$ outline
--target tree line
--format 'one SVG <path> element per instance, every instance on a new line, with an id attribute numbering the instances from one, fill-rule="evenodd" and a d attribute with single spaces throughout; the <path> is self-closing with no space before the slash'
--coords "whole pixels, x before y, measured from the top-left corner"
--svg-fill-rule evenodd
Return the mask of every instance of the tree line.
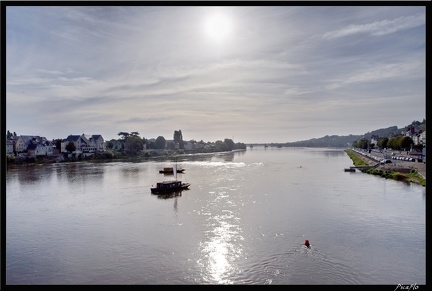
<path id="1" fill-rule="evenodd" d="M 389 138 L 385 137 L 379 138 L 376 144 L 372 143 L 367 139 L 363 138 L 358 141 L 355 141 L 351 146 L 362 149 L 371 149 L 375 148 L 375 146 L 381 149 L 388 148 L 395 150 L 403 150 L 403 151 L 411 149 L 421 150 L 423 147 L 423 145 L 414 145 L 412 138 L 408 136 L 398 136 Z"/>
<path id="2" fill-rule="evenodd" d="M 119 132 L 120 139 L 118 140 L 113 139 L 107 142 L 107 149 L 113 150 L 116 143 L 120 142 L 121 147 L 118 151 L 131 155 L 137 155 L 145 148 L 147 149 L 162 150 L 166 149 L 171 150 L 177 150 L 184 151 L 186 142 L 183 139 L 182 130 L 175 130 L 173 136 L 173 140 L 166 140 L 163 136 L 159 136 L 155 139 L 148 139 L 139 136 L 139 132 Z M 229 151 L 239 149 L 246 149 L 246 145 L 243 143 L 236 143 L 231 139 L 226 138 L 223 140 L 218 140 L 213 143 L 209 142 L 190 140 L 191 144 L 198 145 L 200 149 L 207 145 L 211 147 L 211 151 Z"/>

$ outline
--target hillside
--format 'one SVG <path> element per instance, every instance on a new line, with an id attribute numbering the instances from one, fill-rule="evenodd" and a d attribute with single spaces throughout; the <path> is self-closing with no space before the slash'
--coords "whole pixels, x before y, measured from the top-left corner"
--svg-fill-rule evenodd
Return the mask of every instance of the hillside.
<path id="1" fill-rule="evenodd" d="M 313 138 L 313 139 L 294 142 L 290 142 L 279 144 L 270 144 L 273 145 L 280 145 L 288 147 L 345 147 L 349 146 L 354 142 L 364 138 L 370 139 L 372 136 L 385 137 L 389 138 L 393 136 L 397 136 L 413 127 L 416 132 L 420 130 L 425 131 L 426 129 L 426 118 L 422 122 L 414 121 L 410 124 L 402 128 L 398 128 L 397 126 L 392 126 L 387 128 L 377 129 L 366 133 L 362 135 L 350 135 L 346 136 L 330 135 L 332 136 L 327 135 L 323 137 L 319 138 Z"/>

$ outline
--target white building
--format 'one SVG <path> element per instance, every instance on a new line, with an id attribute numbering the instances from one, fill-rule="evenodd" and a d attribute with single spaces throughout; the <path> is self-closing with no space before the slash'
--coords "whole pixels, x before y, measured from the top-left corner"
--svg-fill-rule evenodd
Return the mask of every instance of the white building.
<path id="1" fill-rule="evenodd" d="M 65 139 L 61 143 L 61 152 L 67 152 L 66 147 L 70 142 L 74 143 L 76 149 L 74 153 L 89 153 L 102 152 L 106 150 L 105 141 L 101 135 L 87 135 L 83 134 L 81 135 L 70 135 Z"/>
<path id="2" fill-rule="evenodd" d="M 30 156 L 53 155 L 53 144 L 44 137 L 36 136 L 20 135 L 15 144 L 15 151 L 18 153 L 26 153 Z"/>

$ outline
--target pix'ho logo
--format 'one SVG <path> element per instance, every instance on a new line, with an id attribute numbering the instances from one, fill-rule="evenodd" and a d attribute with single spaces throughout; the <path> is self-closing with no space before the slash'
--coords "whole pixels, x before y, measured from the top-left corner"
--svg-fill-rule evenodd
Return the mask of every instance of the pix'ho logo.
<path id="1" fill-rule="evenodd" d="M 394 290 L 394 291 L 399 290 L 404 290 L 408 291 L 412 290 L 416 290 L 420 287 L 415 283 L 414 284 L 408 285 L 406 285 L 398 284 Z"/>

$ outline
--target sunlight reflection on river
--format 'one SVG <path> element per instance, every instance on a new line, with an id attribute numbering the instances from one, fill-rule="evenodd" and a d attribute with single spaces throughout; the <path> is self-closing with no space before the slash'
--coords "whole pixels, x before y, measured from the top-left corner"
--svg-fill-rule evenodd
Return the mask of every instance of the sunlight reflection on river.
<path id="1" fill-rule="evenodd" d="M 200 244 L 202 255 L 199 264 L 205 269 L 203 272 L 206 281 L 213 284 L 233 284 L 232 277 L 233 273 L 238 272 L 235 261 L 242 253 L 242 243 L 243 238 L 241 235 L 240 219 L 236 216 L 236 212 L 229 208 L 235 208 L 235 203 L 226 192 L 226 189 L 220 189 L 216 192 L 212 191 L 209 193 L 213 199 L 209 208 L 204 210 L 206 217 L 206 229 L 205 236 L 206 240 Z"/>

